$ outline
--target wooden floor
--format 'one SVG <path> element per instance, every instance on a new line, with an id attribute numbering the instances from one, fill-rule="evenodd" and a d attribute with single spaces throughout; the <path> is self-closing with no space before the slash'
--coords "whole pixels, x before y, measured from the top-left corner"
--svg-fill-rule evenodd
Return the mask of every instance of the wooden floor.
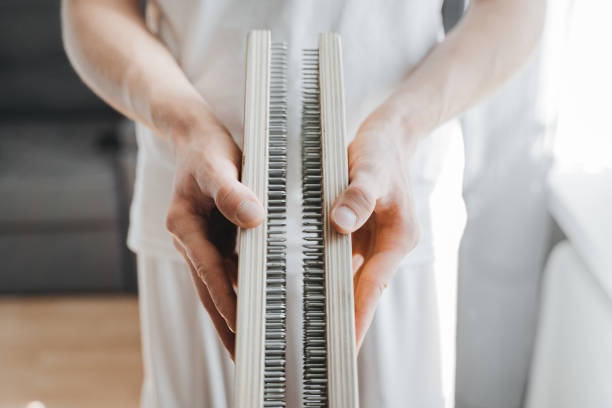
<path id="1" fill-rule="evenodd" d="M 0 408 L 110 408 L 137 407 L 142 377 L 137 299 L 133 297 L 80 296 L 76 297 L 0 297 Z"/>

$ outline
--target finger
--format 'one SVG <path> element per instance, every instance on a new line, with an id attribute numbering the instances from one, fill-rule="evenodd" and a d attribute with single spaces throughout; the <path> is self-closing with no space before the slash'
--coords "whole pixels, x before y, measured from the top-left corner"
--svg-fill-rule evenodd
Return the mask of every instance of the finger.
<path id="1" fill-rule="evenodd" d="M 219 188 L 215 190 L 214 197 L 215 203 L 220 212 L 231 222 L 243 228 L 252 228 L 257 226 L 262 223 L 265 217 L 265 212 L 263 207 L 251 190 L 237 180 L 232 178 L 227 177 L 219 181 Z"/>
<path id="2" fill-rule="evenodd" d="M 198 295 L 203 305 L 207 311 L 211 319 L 219 337 L 223 344 L 230 354 L 230 357 L 234 360 L 235 335 L 229 328 L 226 321 L 219 313 L 211 297 L 208 289 L 199 277 L 195 269 L 187 259 L 187 261 Z"/>
<path id="3" fill-rule="evenodd" d="M 352 255 L 361 254 L 365 259 L 372 250 L 374 241 L 373 236 L 375 228 L 376 221 L 376 215 L 374 214 L 367 223 L 357 230 L 351 234 L 352 251 Z"/>
<path id="4" fill-rule="evenodd" d="M 357 174 L 343 193 L 338 198 L 332 208 L 331 217 L 332 222 L 338 231 L 345 234 L 351 233 L 360 228 L 368 219 L 371 215 L 375 207 L 377 198 L 376 183 L 369 175 L 364 172 Z"/>
<path id="5" fill-rule="evenodd" d="M 226 264 L 214 245 L 202 237 L 201 233 L 196 232 L 182 236 L 181 242 L 184 246 L 186 255 L 188 256 L 198 276 L 207 287 L 211 297 L 220 314 L 224 317 L 230 329 L 235 333 L 236 325 L 236 295 L 234 291 L 229 277 L 225 269 Z"/>
<path id="6" fill-rule="evenodd" d="M 370 326 L 373 319 L 378 301 L 389 283 L 397 268 L 402 257 L 401 255 L 387 252 L 379 252 L 371 256 L 360 269 L 355 287 L 355 321 L 357 348 L 360 348 L 366 333 Z"/>
<path id="7" fill-rule="evenodd" d="M 415 246 L 418 234 L 410 207 L 405 207 L 400 216 L 394 211 L 389 211 L 382 214 L 377 214 L 377 229 L 372 254 L 368 257 L 355 278 L 355 313 L 357 340 L 358 347 L 360 347 L 364 337 L 374 317 L 376 306 L 382 294 L 396 272 L 399 265 L 404 256 Z"/>
<path id="8" fill-rule="evenodd" d="M 192 213 L 179 203 L 172 206 L 168 216 L 167 224 L 169 230 L 180 245 L 176 245 L 190 261 L 198 276 L 208 288 L 211 297 L 217 309 L 226 321 L 229 328 L 235 332 L 236 324 L 236 296 L 229 278 L 225 271 L 223 259 L 214 245 L 206 239 L 206 230 L 203 219 L 199 216 Z"/>
<path id="9" fill-rule="evenodd" d="M 224 259 L 224 263 L 226 272 L 234 288 L 238 287 L 237 286 L 238 273 L 237 260 L 237 255 L 233 253 L 233 255 Z"/>
<path id="10" fill-rule="evenodd" d="M 364 262 L 364 258 L 363 255 L 359 254 L 355 254 L 352 256 L 352 260 L 353 282 L 353 288 L 355 289 L 357 286 L 358 281 L 359 277 L 359 273 L 360 269 Z"/>
<path id="11" fill-rule="evenodd" d="M 176 248 L 184 257 L 187 264 L 199 297 L 205 309 L 208 313 L 220 339 L 230 354 L 232 361 L 234 358 L 234 349 L 235 335 L 229 328 L 225 319 L 221 316 L 210 295 L 207 287 L 198 276 L 196 271 L 181 244 L 175 239 L 173 241 Z"/>
<path id="12" fill-rule="evenodd" d="M 238 170 L 235 163 L 222 157 L 204 158 L 193 177 L 203 196 L 212 198 L 220 212 L 230 221 L 234 224 L 244 228 L 252 228 L 260 224 L 265 216 L 264 208 L 250 189 L 238 181 Z"/>
<path id="13" fill-rule="evenodd" d="M 364 259 L 363 255 L 359 254 L 354 254 L 352 257 L 352 267 L 353 275 L 356 275 L 361 266 L 363 265 Z"/>

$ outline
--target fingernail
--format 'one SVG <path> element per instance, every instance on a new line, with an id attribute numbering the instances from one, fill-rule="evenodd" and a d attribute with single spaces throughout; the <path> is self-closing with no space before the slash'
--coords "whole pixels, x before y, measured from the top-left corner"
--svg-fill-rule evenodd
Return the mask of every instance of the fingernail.
<path id="1" fill-rule="evenodd" d="M 244 224 L 251 224 L 261 219 L 263 215 L 262 207 L 255 202 L 251 200 L 247 199 L 242 202 L 239 206 L 237 212 L 237 217 L 240 222 Z"/>
<path id="2" fill-rule="evenodd" d="M 349 208 L 345 206 L 341 206 L 334 210 L 332 215 L 335 223 L 342 228 L 346 230 L 351 230 L 355 225 L 357 221 L 357 217 L 355 213 Z"/>

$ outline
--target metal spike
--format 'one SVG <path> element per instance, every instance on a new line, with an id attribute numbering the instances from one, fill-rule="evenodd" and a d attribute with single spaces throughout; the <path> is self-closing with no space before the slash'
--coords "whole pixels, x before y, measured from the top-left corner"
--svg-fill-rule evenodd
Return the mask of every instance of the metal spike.
<path id="1" fill-rule="evenodd" d="M 269 146 L 267 224 L 266 300 L 264 370 L 264 407 L 274 408 L 286 406 L 286 253 L 286 197 L 287 135 L 287 44 L 274 42 L 271 46 L 269 125 Z"/>
<path id="2" fill-rule="evenodd" d="M 303 314 L 303 329 L 303 407 L 327 407 L 327 366 L 325 292 L 323 230 L 323 222 L 321 164 L 321 126 L 319 88 L 319 58 L 318 49 L 313 50 L 303 50 L 302 78 L 303 90 L 301 138 L 302 142 L 302 195 L 303 199 L 302 220 L 304 238 L 306 242 L 303 246 Z"/>

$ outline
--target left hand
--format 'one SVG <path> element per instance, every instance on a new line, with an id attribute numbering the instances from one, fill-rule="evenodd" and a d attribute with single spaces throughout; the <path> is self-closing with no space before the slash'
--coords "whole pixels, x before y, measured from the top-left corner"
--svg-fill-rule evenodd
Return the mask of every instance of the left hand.
<path id="1" fill-rule="evenodd" d="M 378 300 L 396 272 L 401 260 L 418 242 L 418 233 L 409 174 L 411 156 L 417 140 L 409 137 L 389 108 L 382 105 L 363 122 L 348 149 L 349 173 L 349 186 L 334 203 L 331 214 L 332 223 L 339 232 L 352 235 L 356 336 L 358 349 L 372 321 Z"/>

